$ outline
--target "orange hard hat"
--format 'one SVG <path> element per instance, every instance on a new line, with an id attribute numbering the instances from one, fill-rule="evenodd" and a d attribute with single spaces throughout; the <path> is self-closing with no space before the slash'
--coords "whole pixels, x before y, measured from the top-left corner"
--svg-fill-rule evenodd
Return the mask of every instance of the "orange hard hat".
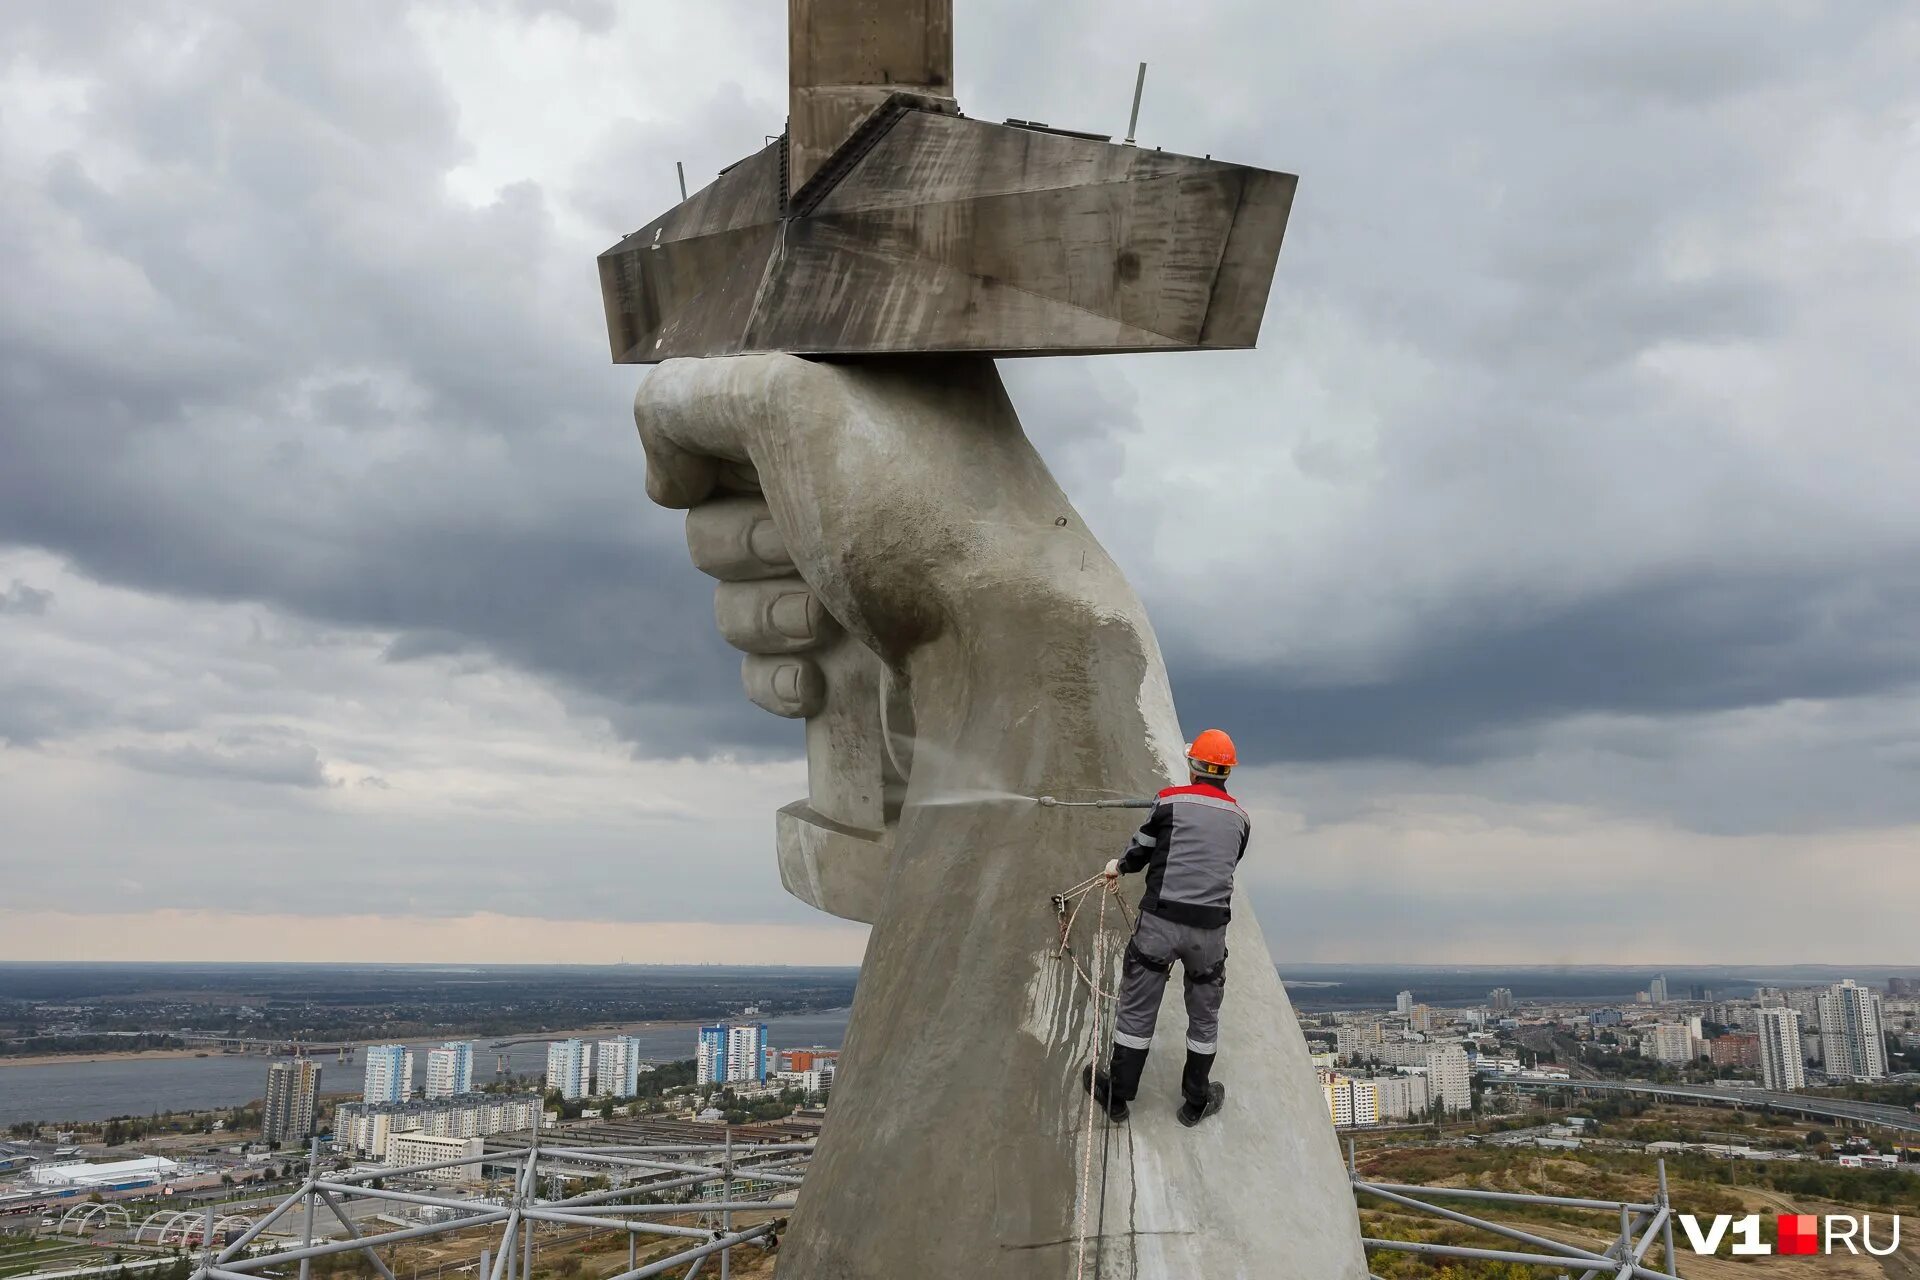
<path id="1" fill-rule="evenodd" d="M 1238 763 L 1235 748 L 1230 737 L 1224 731 L 1209 728 L 1201 732 L 1187 748 L 1187 761 L 1194 772 L 1215 776 L 1224 776 Z"/>

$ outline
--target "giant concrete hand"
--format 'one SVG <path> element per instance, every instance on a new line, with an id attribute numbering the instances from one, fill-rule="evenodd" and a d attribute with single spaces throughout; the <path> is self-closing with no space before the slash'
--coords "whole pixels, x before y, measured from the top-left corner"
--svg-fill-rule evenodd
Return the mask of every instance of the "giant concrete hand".
<path id="1" fill-rule="evenodd" d="M 1090 1122 L 1078 1077 L 1091 1027 L 1087 994 L 1055 952 L 1050 895 L 1083 878 L 1126 842 L 1125 812 L 1040 807 L 1027 798 L 1150 795 L 1179 768 L 1181 740 L 1158 648 L 1139 602 L 1028 443 L 990 360 L 970 358 L 828 365 L 780 355 L 666 362 L 646 380 L 635 403 L 654 501 L 689 510 L 688 537 L 697 565 L 720 579 L 715 612 L 725 638 L 748 653 L 742 675 L 756 704 L 807 721 L 810 797 L 781 811 L 782 878 L 805 900 L 873 925 L 828 1123 L 782 1253 L 782 1280 L 879 1280 L 951 1270 L 1052 1280 L 1073 1268 L 1081 1233 L 1099 1229 L 1103 1277 L 1261 1276 L 1353 1280 L 1366 1274 L 1351 1197 L 1303 1041 L 1247 903 L 1237 900 L 1217 1077 L 1230 1089 L 1221 1120 L 1189 1132 L 1174 1121 L 1185 1011 L 1172 987 L 1133 1121 L 1110 1132 Z"/>

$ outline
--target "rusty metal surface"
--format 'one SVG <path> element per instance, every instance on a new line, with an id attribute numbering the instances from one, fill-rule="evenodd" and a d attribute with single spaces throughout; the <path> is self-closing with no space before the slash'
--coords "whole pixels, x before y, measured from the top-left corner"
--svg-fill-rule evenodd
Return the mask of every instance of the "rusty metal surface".
<path id="1" fill-rule="evenodd" d="M 1257 337 L 1294 190 L 1292 175 L 960 117 L 914 95 L 894 96 L 854 129 L 789 203 L 782 188 L 784 138 L 730 169 L 714 183 L 600 256 L 600 269 L 614 361 L 647 364 L 674 357 L 769 352 L 834 355 L 931 352 L 1024 355 L 1251 347 Z"/>

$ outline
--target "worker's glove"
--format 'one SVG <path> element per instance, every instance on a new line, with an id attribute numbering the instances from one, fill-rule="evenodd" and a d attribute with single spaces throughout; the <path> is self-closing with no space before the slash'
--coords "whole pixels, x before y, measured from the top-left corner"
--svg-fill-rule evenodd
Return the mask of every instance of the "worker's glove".
<path id="1" fill-rule="evenodd" d="M 1115 859 L 1109 861 L 1105 866 L 1103 873 L 1104 877 L 1109 881 L 1117 879 L 1121 873 L 1120 868 L 1119 861 Z"/>

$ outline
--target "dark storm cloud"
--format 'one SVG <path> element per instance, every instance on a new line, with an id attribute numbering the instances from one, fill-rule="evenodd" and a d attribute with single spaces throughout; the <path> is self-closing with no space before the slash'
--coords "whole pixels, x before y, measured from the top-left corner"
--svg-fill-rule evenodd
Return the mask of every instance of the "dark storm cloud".
<path id="1" fill-rule="evenodd" d="M 1553 613 L 1506 620 L 1491 616 L 1431 637 L 1383 678 L 1363 683 L 1320 685 L 1279 672 L 1207 667 L 1199 654 L 1175 666 L 1175 691 L 1191 723 L 1234 723 L 1257 757 L 1299 760 L 1389 756 L 1453 764 L 1510 752 L 1516 743 L 1493 732 L 1571 713 L 1685 714 L 1773 704 L 1788 698 L 1846 698 L 1920 682 L 1920 568 L 1900 563 L 1876 566 L 1879 574 L 1854 578 L 1812 571 L 1756 577 L 1686 574 L 1576 601 Z"/>
<path id="2" fill-rule="evenodd" d="M 641 745 L 688 741 L 696 722 L 716 746 L 763 741 L 769 729 L 739 697 L 735 663 L 711 641 L 709 587 L 689 570 L 674 519 L 646 511 L 628 406 L 635 371 L 607 368 L 589 255 L 551 296 L 556 239 L 544 194 L 522 183 L 479 210 L 451 202 L 441 180 L 462 149 L 436 77 L 388 6 L 372 5 L 354 23 L 343 10 L 215 11 L 185 28 L 146 8 L 123 8 L 120 22 L 48 7 L 27 23 L 23 51 L 56 72 L 93 74 L 85 131 L 106 145 L 52 156 L 0 252 L 0 272 L 20 284 L 0 314 L 0 379 L 9 390 L 7 466 L 0 469 L 0 538 L 55 549 L 103 580 L 164 592 L 265 601 L 320 620 L 398 630 L 393 656 L 471 646 L 613 703 Z M 145 59 L 149 39 L 177 47 L 163 67 Z"/>

